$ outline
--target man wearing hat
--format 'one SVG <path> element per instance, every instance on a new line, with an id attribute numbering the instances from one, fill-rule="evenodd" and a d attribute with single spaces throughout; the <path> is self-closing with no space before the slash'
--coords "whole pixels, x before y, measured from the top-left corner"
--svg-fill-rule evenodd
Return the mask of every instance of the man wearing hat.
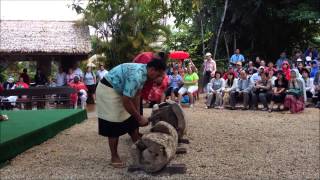
<path id="1" fill-rule="evenodd" d="M 3 88 L 6 90 L 15 88 L 14 87 L 15 83 L 14 82 L 14 78 L 13 77 L 9 77 L 5 83 L 4 81 Z"/>
<path id="2" fill-rule="evenodd" d="M 215 74 L 216 68 L 216 62 L 212 59 L 212 55 L 209 51 L 208 53 L 206 53 L 203 65 L 203 74 L 204 78 L 203 83 L 204 91 L 206 91 L 206 89 L 207 85 L 211 78 L 211 74 Z"/>
<path id="3" fill-rule="evenodd" d="M 305 62 L 306 68 L 310 69 L 311 67 L 312 58 L 309 56 L 308 55 L 305 59 L 307 60 Z"/>
<path id="4" fill-rule="evenodd" d="M 245 60 L 244 56 L 241 54 L 240 55 L 240 51 L 241 50 L 237 49 L 235 50 L 235 54 L 232 55 L 230 59 L 230 63 L 235 69 L 237 62 L 244 62 Z"/>
<path id="5" fill-rule="evenodd" d="M 242 61 L 241 63 L 240 61 L 236 63 L 236 67 L 235 71 L 237 75 L 236 77 L 239 77 L 240 73 L 243 69 L 242 65 Z"/>

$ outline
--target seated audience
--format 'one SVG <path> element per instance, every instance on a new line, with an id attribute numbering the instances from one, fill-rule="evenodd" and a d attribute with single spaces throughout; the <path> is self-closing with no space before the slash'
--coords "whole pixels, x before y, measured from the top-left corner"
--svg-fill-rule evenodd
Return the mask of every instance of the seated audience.
<path id="1" fill-rule="evenodd" d="M 36 87 L 37 86 L 46 85 L 46 84 L 48 81 L 47 77 L 45 75 L 41 70 L 42 69 L 38 68 L 34 77 Z"/>
<path id="2" fill-rule="evenodd" d="M 69 68 L 67 73 L 66 76 L 66 80 L 67 82 L 66 83 L 68 84 L 73 82 L 75 75 L 73 72 L 73 69 L 71 68 Z"/>
<path id="3" fill-rule="evenodd" d="M 307 69 L 311 69 L 311 65 L 312 59 L 310 56 L 306 56 L 305 59 L 305 66 Z"/>
<path id="4" fill-rule="evenodd" d="M 290 75 L 290 79 L 288 85 L 288 90 L 286 94 L 284 105 L 285 107 L 289 109 L 291 113 L 295 113 L 302 112 L 304 109 L 305 104 L 304 103 L 304 85 L 303 80 L 301 80 L 296 71 L 292 70 L 291 69 Z"/>
<path id="5" fill-rule="evenodd" d="M 238 99 L 242 98 L 243 100 L 243 110 L 248 110 L 249 108 L 249 101 L 251 89 L 252 87 L 250 79 L 249 80 L 246 73 L 243 69 L 240 73 L 240 77 L 238 81 L 237 80 L 237 85 L 235 90 L 231 91 L 231 101 L 230 99 L 231 109 L 234 110 L 235 108 L 237 98 Z"/>
<path id="6" fill-rule="evenodd" d="M 18 83 L 17 81 L 14 87 L 15 88 L 27 88 L 25 89 L 29 88 L 29 85 L 26 83 L 25 83 L 22 77 L 20 77 Z"/>
<path id="7" fill-rule="evenodd" d="M 261 66 L 265 68 L 266 68 L 266 64 L 265 60 L 261 60 L 260 65 Z"/>
<path id="8" fill-rule="evenodd" d="M 223 79 L 227 80 L 228 78 L 229 73 L 233 73 L 233 75 L 236 79 L 237 75 L 237 74 L 234 70 L 232 66 L 229 66 L 228 69 L 228 71 L 224 73 L 223 78 Z"/>
<path id="9" fill-rule="evenodd" d="M 281 70 L 280 69 L 277 73 L 277 79 L 275 80 L 275 84 L 272 90 L 271 103 L 270 102 L 269 112 L 272 112 L 274 104 L 274 103 L 278 103 L 278 110 L 280 110 L 280 106 L 279 103 L 283 104 L 286 95 L 286 91 L 288 87 L 288 82 L 285 77 L 285 76 Z"/>
<path id="10" fill-rule="evenodd" d="M 288 62 L 289 61 L 284 61 L 282 65 L 282 70 L 285 75 L 286 79 L 289 80 L 290 80 L 290 73 L 291 71 L 290 66 Z"/>
<path id="11" fill-rule="evenodd" d="M 261 80 L 257 81 L 254 85 L 252 91 L 252 103 L 253 103 L 252 107 L 255 111 L 258 107 L 258 100 L 263 104 L 264 108 L 261 110 L 266 111 L 268 110 L 268 104 L 267 100 L 268 92 L 269 94 L 272 87 L 271 82 L 268 77 L 268 73 L 266 72 L 263 73 L 261 73 Z"/>
<path id="12" fill-rule="evenodd" d="M 227 76 L 227 78 L 225 82 L 225 87 L 223 91 L 223 107 L 225 107 L 230 104 L 230 94 L 231 92 L 236 90 L 237 86 L 237 79 L 236 79 L 234 74 L 233 72 L 229 72 Z"/>
<path id="13" fill-rule="evenodd" d="M 51 77 L 49 77 L 48 80 L 48 86 L 51 87 L 57 87 L 56 79 Z"/>
<path id="14" fill-rule="evenodd" d="M 13 89 L 15 85 L 14 80 L 14 78 L 13 77 L 9 77 L 6 82 L 3 83 L 3 87 L 5 91 L 6 90 Z"/>
<path id="15" fill-rule="evenodd" d="M 242 64 L 242 62 L 237 62 L 236 65 L 236 67 L 234 71 L 235 71 L 236 75 L 236 77 L 239 77 L 240 73 L 243 69 Z"/>
<path id="16" fill-rule="evenodd" d="M 169 76 L 169 87 L 166 92 L 166 95 L 167 97 L 170 96 L 172 101 L 175 101 L 175 96 L 178 96 L 178 92 L 180 88 L 183 84 L 183 80 L 181 76 L 178 73 L 178 69 L 174 68 L 173 70 L 173 74 Z"/>
<path id="17" fill-rule="evenodd" d="M 302 70 L 304 67 L 304 65 L 303 64 L 301 59 L 300 58 L 301 61 L 297 61 L 297 68 L 300 74 L 302 74 Z M 299 59 L 298 58 L 298 60 L 299 60 Z"/>
<path id="18" fill-rule="evenodd" d="M 19 80 L 21 76 L 22 77 L 24 82 L 28 84 L 29 86 L 30 82 L 30 78 L 28 74 L 27 75 L 27 70 L 28 69 L 24 68 L 22 73 L 20 75 Z"/>
<path id="19" fill-rule="evenodd" d="M 259 56 L 257 56 L 255 60 L 254 66 L 258 69 L 260 66 L 261 60 Z"/>
<path id="20" fill-rule="evenodd" d="M 265 71 L 270 72 L 268 71 L 272 71 L 276 72 L 277 70 L 274 66 L 273 62 L 269 62 L 267 68 L 266 66 Z"/>
<path id="21" fill-rule="evenodd" d="M 316 107 L 319 108 L 320 108 L 320 72 L 319 70 L 315 76 L 313 83 L 314 85 L 315 95 L 317 96 L 317 100 Z"/>
<path id="22" fill-rule="evenodd" d="M 77 109 L 78 101 L 79 97 L 80 98 L 81 104 L 81 108 L 85 110 L 87 97 L 87 92 L 88 90 L 86 86 L 82 81 L 81 83 L 79 76 L 75 76 L 73 82 L 72 82 L 68 84 L 71 88 L 73 88 L 78 92 L 70 95 L 71 101 L 75 109 Z"/>
<path id="23" fill-rule="evenodd" d="M 268 73 L 269 78 L 271 82 L 272 87 L 274 87 L 275 83 L 275 81 L 277 78 L 277 77 L 273 75 L 275 75 L 277 71 L 274 69 L 267 71 Z"/>
<path id="24" fill-rule="evenodd" d="M 213 78 L 211 80 L 208 84 L 207 89 L 207 97 L 206 108 L 211 108 L 213 104 L 213 106 L 218 108 L 222 108 L 222 93 L 224 89 L 225 84 L 221 72 L 217 71 L 216 71 Z M 213 102 L 214 99 L 214 104 Z"/>
<path id="25" fill-rule="evenodd" d="M 283 66 L 284 61 L 287 61 L 286 53 L 285 52 L 281 52 L 280 57 L 276 62 L 276 64 L 277 70 L 283 69 L 282 68 L 282 64 Z"/>
<path id="26" fill-rule="evenodd" d="M 246 70 L 247 71 L 249 76 L 250 76 L 257 72 L 257 69 L 254 65 L 252 61 L 249 61 L 248 66 Z"/>
<path id="27" fill-rule="evenodd" d="M 255 73 L 251 76 L 250 80 L 251 80 L 253 84 L 260 80 L 261 80 L 261 75 L 264 71 L 265 68 L 262 66 L 260 66 L 258 70 L 259 71 Z"/>
<path id="28" fill-rule="evenodd" d="M 193 107 L 193 93 L 195 93 L 198 89 L 198 82 L 199 78 L 197 74 L 198 73 L 193 72 L 190 66 L 189 68 L 188 66 L 187 70 L 187 74 L 184 75 L 183 84 L 185 85 L 183 85 L 178 92 L 179 93 L 178 100 L 179 105 L 181 102 L 182 96 L 186 93 L 188 94 L 190 101 L 190 107 Z"/>
<path id="29" fill-rule="evenodd" d="M 314 78 L 316 74 L 319 70 L 318 61 L 317 60 L 313 60 L 311 63 L 311 67 L 310 76 L 312 78 Z"/>
<path id="30" fill-rule="evenodd" d="M 60 87 L 66 85 L 67 83 L 66 74 L 67 73 L 63 72 L 62 66 L 61 68 L 60 66 L 58 72 L 55 77 L 56 81 L 56 86 Z"/>
<path id="31" fill-rule="evenodd" d="M 74 75 L 79 77 L 81 82 L 82 81 L 83 81 L 84 74 L 80 67 L 80 62 L 76 62 L 78 63 L 74 64 L 73 73 Z"/>
<path id="32" fill-rule="evenodd" d="M 305 85 L 306 93 L 307 98 L 312 98 L 314 93 L 314 90 L 313 79 L 309 77 L 310 75 L 308 69 L 304 68 L 303 68 L 301 72 L 302 72 L 302 77 L 304 81 Z"/>

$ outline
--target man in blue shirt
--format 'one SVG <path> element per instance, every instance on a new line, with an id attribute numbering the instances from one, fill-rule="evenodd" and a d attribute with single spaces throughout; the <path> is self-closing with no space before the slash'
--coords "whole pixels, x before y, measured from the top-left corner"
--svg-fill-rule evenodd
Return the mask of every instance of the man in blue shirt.
<path id="1" fill-rule="evenodd" d="M 283 52 L 280 54 L 280 58 L 276 61 L 276 64 L 277 70 L 281 70 L 282 69 L 282 65 L 285 60 L 287 60 L 286 54 L 287 53 Z"/>
<path id="2" fill-rule="evenodd" d="M 98 123 L 98 130 L 100 135 L 108 137 L 110 150 L 111 150 L 111 165 L 117 168 L 121 168 L 125 167 L 125 163 L 120 160 L 117 150 L 118 141 L 119 137 L 127 133 L 131 136 L 132 141 L 135 142 L 140 138 L 138 131 L 139 126 L 144 126 L 148 125 L 148 119 L 140 115 L 139 108 L 140 93 L 146 81 L 152 81 L 157 78 L 164 76 L 166 67 L 165 61 L 154 59 L 147 64 L 127 63 L 118 65 L 109 71 L 99 83 L 96 91 Z"/>
<path id="3" fill-rule="evenodd" d="M 236 67 L 236 63 L 239 62 L 244 62 L 245 60 L 243 55 L 239 53 L 241 52 L 239 51 L 241 50 L 237 49 L 235 50 L 235 54 L 232 55 L 230 59 L 230 63 L 234 68 Z"/>
<path id="4" fill-rule="evenodd" d="M 166 96 L 170 96 L 172 101 L 175 101 L 175 96 L 178 96 L 178 92 L 180 88 L 183 83 L 183 81 L 182 77 L 178 74 L 178 71 L 175 67 L 173 70 L 173 75 L 170 75 L 169 78 L 169 87 L 166 92 Z"/>

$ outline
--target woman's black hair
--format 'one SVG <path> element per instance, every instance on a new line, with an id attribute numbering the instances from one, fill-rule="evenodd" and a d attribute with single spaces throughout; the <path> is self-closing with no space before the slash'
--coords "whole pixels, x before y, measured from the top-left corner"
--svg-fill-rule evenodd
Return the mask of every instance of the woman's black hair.
<path id="1" fill-rule="evenodd" d="M 232 75 L 232 79 L 230 83 L 229 77 L 228 79 L 227 77 L 227 84 L 228 86 L 232 86 L 235 78 L 235 76 L 233 72 L 229 72 L 228 75 Z"/>
<path id="2" fill-rule="evenodd" d="M 157 71 L 165 71 L 166 69 L 166 65 L 165 61 L 154 58 L 155 59 L 153 59 L 148 63 L 147 64 L 147 68 L 153 68 Z"/>
<path id="3" fill-rule="evenodd" d="M 303 72 L 307 72 L 309 78 L 310 76 L 310 74 L 308 69 L 304 68 L 302 68 L 301 70 L 301 74 L 302 76 Z"/>
<path id="4" fill-rule="evenodd" d="M 281 81 L 285 81 L 286 80 L 284 72 L 282 70 L 278 70 L 276 74 L 279 75 L 280 73 L 281 77 Z"/>
<path id="5" fill-rule="evenodd" d="M 222 75 L 223 74 L 219 71 L 216 71 L 214 76 L 215 78 L 217 74 L 220 74 L 220 78 Z"/>
<path id="6" fill-rule="evenodd" d="M 261 72 L 261 76 L 263 74 L 268 78 L 269 77 L 269 73 L 266 71 L 265 70 L 262 74 Z"/>

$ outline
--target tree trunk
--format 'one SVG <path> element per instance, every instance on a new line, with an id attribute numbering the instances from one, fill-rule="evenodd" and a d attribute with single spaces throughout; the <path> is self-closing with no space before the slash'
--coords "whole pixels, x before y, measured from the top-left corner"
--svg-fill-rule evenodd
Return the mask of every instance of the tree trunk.
<path id="1" fill-rule="evenodd" d="M 215 42 L 214 50 L 213 59 L 215 59 L 216 54 L 219 40 L 221 31 L 224 21 L 228 5 L 228 0 L 225 0 L 224 10 L 222 16 L 221 15 L 221 20 L 218 30 Z"/>
<path id="2" fill-rule="evenodd" d="M 204 38 L 204 34 L 203 25 L 202 14 L 200 17 L 201 34 L 202 47 L 202 51 L 203 57 L 205 55 L 205 51 Z"/>
<path id="3" fill-rule="evenodd" d="M 231 58 L 230 57 L 230 54 L 228 44 L 228 40 L 226 36 L 226 33 L 223 34 L 225 45 L 227 56 L 226 60 L 227 59 Z"/>
<path id="4" fill-rule="evenodd" d="M 178 140 L 178 135 L 176 130 L 173 126 L 166 122 L 160 120 L 155 126 L 151 128 L 150 133 L 144 134 L 141 139 L 135 143 L 132 147 L 132 151 L 131 152 L 133 161 L 133 165 L 139 168 L 144 170 L 146 172 L 153 173 L 159 171 L 165 167 L 175 156 L 177 148 Z"/>

